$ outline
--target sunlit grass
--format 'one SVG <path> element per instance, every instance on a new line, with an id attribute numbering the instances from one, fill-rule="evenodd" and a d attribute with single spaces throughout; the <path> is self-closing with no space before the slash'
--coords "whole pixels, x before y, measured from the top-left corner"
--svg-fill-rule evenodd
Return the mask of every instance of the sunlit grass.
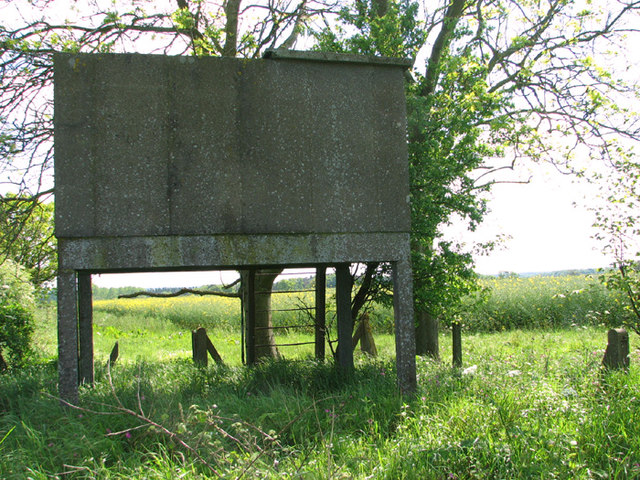
<path id="1" fill-rule="evenodd" d="M 600 321 L 568 322 L 567 318 L 582 318 L 578 308 L 596 308 L 576 279 L 511 281 L 495 285 L 495 295 L 503 300 L 505 319 L 527 319 L 530 311 L 541 312 L 535 319 L 555 328 L 542 328 L 536 323 L 494 334 L 463 330 L 463 369 L 452 369 L 450 331 L 440 333 L 441 361 L 417 357 L 418 390 L 415 396 L 400 397 L 396 388 L 394 336 L 377 332 L 374 337 L 380 354 L 376 359 L 355 351 L 356 372 L 347 376 L 334 366 L 329 346 L 325 363 L 313 360 L 313 345 L 279 348 L 284 360 L 268 362 L 249 368 L 242 366 L 238 318 L 232 318 L 206 328 L 226 364 L 197 368 L 191 360 L 191 328 L 200 317 L 203 306 L 224 312 L 226 303 L 202 303 L 194 296 L 173 303 L 171 316 L 157 310 L 152 301 L 96 303 L 94 325 L 96 384 L 80 388 L 82 410 L 61 409 L 57 399 L 56 337 L 55 310 L 51 307 L 39 312 L 35 335 L 36 351 L 43 361 L 24 371 L 0 375 L 0 479 L 81 478 L 218 478 L 203 462 L 216 469 L 221 478 L 488 479 L 640 478 L 640 367 L 640 337 L 631 334 L 631 367 L 628 372 L 604 373 L 600 367 L 606 344 L 606 328 Z M 121 403 L 178 435 L 173 440 L 155 426 L 113 409 Z M 278 343 L 312 342 L 313 336 L 305 331 L 277 336 Z M 117 340 L 121 356 L 108 373 L 105 361 Z M 558 307 L 565 297 L 577 302 L 569 308 Z M 551 315 L 562 327 L 541 321 Z M 190 451 L 176 441 L 177 437 L 194 449 Z"/>
<path id="2" fill-rule="evenodd" d="M 442 362 L 417 358 L 418 390 L 414 397 L 401 397 L 396 390 L 392 335 L 375 335 L 381 356 L 375 360 L 357 352 L 355 374 L 345 377 L 329 361 L 318 364 L 302 346 L 283 351 L 286 361 L 267 362 L 249 369 L 229 361 L 226 366 L 195 367 L 188 358 L 130 357 L 126 341 L 141 338 L 156 346 L 170 330 L 181 331 L 171 323 L 160 322 L 141 335 L 118 336 L 123 345 L 121 360 L 112 368 L 113 394 L 104 362 L 96 362 L 96 386 L 81 388 L 81 405 L 93 411 L 112 411 L 119 401 L 136 412 L 141 407 L 150 418 L 177 434 L 225 478 L 381 478 L 433 479 L 502 478 L 637 478 L 640 473 L 640 426 L 635 415 L 640 409 L 639 340 L 632 335 L 632 365 L 629 373 L 603 374 L 599 368 L 606 342 L 606 330 L 600 327 L 466 334 L 463 339 L 464 369 L 450 368 L 450 335 L 441 335 Z M 0 388 L 6 396 L 0 398 L 0 439 L 7 435 L 0 447 L 0 477 L 9 479 L 65 477 L 74 478 L 217 478 L 191 453 L 156 429 L 127 414 L 108 415 L 60 408 L 55 397 L 57 369 L 48 363 L 26 371 L 0 376 Z M 106 346 L 116 340 L 115 332 L 126 332 L 127 322 L 109 325 L 110 316 L 101 319 Z M 311 336 L 287 336 L 298 341 Z"/>

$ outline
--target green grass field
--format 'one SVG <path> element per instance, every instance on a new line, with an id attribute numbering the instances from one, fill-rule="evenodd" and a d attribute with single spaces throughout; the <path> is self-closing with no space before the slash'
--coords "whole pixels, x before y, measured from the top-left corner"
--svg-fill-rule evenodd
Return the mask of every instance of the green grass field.
<path id="1" fill-rule="evenodd" d="M 450 339 L 446 330 L 441 337 L 442 363 L 418 357 L 418 393 L 412 397 L 399 397 L 395 385 L 393 336 L 376 333 L 380 357 L 371 359 L 358 352 L 356 373 L 346 378 L 329 363 L 311 360 L 311 347 L 282 349 L 286 359 L 249 368 L 241 366 L 239 340 L 231 319 L 217 327 L 210 323 L 211 337 L 227 365 L 196 368 L 190 360 L 190 330 L 161 310 L 149 316 L 127 307 L 119 313 L 95 302 L 96 386 L 81 388 L 80 409 L 61 408 L 56 398 L 55 311 L 51 307 L 40 311 L 35 341 L 40 361 L 23 371 L 0 375 L 0 479 L 96 478 L 107 479 L 301 478 L 306 479 L 551 479 L 640 478 L 640 354 L 640 340 L 633 334 L 630 372 L 602 373 L 600 366 L 606 343 L 606 328 L 598 323 L 569 322 L 562 328 L 528 328 L 489 333 L 466 330 L 463 337 L 463 369 L 450 368 Z M 121 357 L 110 373 L 105 364 L 113 342 L 119 341 Z M 295 339 L 311 338 L 300 333 Z"/>

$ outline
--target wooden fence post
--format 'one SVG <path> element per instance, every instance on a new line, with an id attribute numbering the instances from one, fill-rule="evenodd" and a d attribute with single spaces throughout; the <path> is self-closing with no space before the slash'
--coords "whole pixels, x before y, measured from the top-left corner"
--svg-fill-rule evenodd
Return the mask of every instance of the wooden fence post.
<path id="1" fill-rule="evenodd" d="M 113 367 L 115 364 L 119 356 L 119 345 L 117 341 L 116 341 L 110 353 L 109 360 L 109 367 Z"/>
<path id="2" fill-rule="evenodd" d="M 216 363 L 220 364 L 224 364 L 223 360 L 206 333 L 205 331 L 206 344 L 207 350 L 210 355 Z"/>
<path id="3" fill-rule="evenodd" d="M 208 353 L 216 363 L 220 364 L 224 363 L 220 355 L 209 338 L 204 327 L 199 327 L 198 329 L 192 332 L 192 344 L 193 360 L 196 365 L 207 367 L 208 363 Z"/>
<path id="4" fill-rule="evenodd" d="M 208 363 L 207 350 L 207 338 L 206 331 L 202 326 L 196 330 L 192 332 L 192 344 L 193 360 L 196 365 L 206 367 Z"/>
<path id="5" fill-rule="evenodd" d="M 610 329 L 608 333 L 608 343 L 602 363 L 606 369 L 628 369 L 630 361 L 629 360 L 629 337 L 628 332 L 624 329 Z"/>
<path id="6" fill-rule="evenodd" d="M 462 367 L 462 350 L 461 327 L 461 321 L 454 320 L 452 327 L 452 346 L 453 356 L 452 363 L 454 367 Z"/>

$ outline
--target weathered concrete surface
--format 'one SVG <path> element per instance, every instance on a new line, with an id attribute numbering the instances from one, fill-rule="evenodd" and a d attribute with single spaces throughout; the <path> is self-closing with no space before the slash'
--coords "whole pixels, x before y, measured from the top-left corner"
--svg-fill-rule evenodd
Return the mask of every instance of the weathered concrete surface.
<path id="1" fill-rule="evenodd" d="M 79 376 L 89 380 L 92 367 L 90 298 L 78 298 L 77 275 L 86 287 L 89 274 L 99 272 L 311 265 L 329 266 L 354 262 L 385 261 L 394 263 L 396 342 L 399 387 L 404 392 L 415 391 L 416 383 L 409 234 L 410 226 L 403 69 L 395 60 L 355 59 L 330 54 L 316 55 L 284 53 L 283 60 L 254 60 L 126 55 L 55 55 L 55 129 L 56 231 L 59 249 L 58 301 L 60 392 L 63 399 L 77 402 Z M 78 299 L 83 312 L 79 320 Z"/>
<path id="2" fill-rule="evenodd" d="M 409 224 L 405 105 L 402 79 L 403 69 L 396 66 L 291 60 L 253 60 L 104 54 L 100 55 L 56 55 L 55 64 L 56 233 L 58 237 L 83 237 L 282 233 L 408 232 Z"/>
<path id="3" fill-rule="evenodd" d="M 396 355 L 396 362 L 398 385 L 401 392 L 410 394 L 416 391 L 417 387 L 415 332 L 415 328 L 413 304 L 413 288 L 411 267 L 408 256 L 404 260 L 393 262 L 394 308 Z"/>
<path id="4" fill-rule="evenodd" d="M 59 269 L 57 280 L 58 340 L 58 360 L 59 382 L 58 388 L 61 399 L 73 404 L 77 404 L 78 400 L 79 367 L 78 332 L 77 289 L 76 272 Z"/>
<path id="5" fill-rule="evenodd" d="M 330 264 L 356 262 L 378 262 L 405 259 L 409 257 L 409 233 L 353 233 L 351 234 L 223 235 L 202 236 L 108 237 L 59 239 L 58 244 L 60 268 L 101 272 L 124 270 L 182 269 L 193 268 L 226 268 L 273 265 Z"/>

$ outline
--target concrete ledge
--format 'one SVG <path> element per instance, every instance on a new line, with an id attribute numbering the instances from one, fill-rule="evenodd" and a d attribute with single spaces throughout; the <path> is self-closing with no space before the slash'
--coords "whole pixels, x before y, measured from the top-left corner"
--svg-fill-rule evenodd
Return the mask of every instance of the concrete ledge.
<path id="1" fill-rule="evenodd" d="M 266 50 L 263 56 L 266 59 L 280 59 L 325 62 L 350 63 L 373 65 L 384 65 L 407 68 L 411 68 L 414 64 L 414 60 L 409 58 L 402 58 L 352 54 L 328 52 L 291 50 L 283 49 Z"/>
<path id="2" fill-rule="evenodd" d="M 60 268 L 70 270 L 82 270 L 94 272 L 121 271 L 137 271 L 159 269 L 228 268 L 249 266 L 331 264 L 347 262 L 396 261 L 410 258 L 409 233 L 367 233 L 362 234 L 251 235 L 173 236 L 75 238 L 62 238 L 58 240 Z"/>

